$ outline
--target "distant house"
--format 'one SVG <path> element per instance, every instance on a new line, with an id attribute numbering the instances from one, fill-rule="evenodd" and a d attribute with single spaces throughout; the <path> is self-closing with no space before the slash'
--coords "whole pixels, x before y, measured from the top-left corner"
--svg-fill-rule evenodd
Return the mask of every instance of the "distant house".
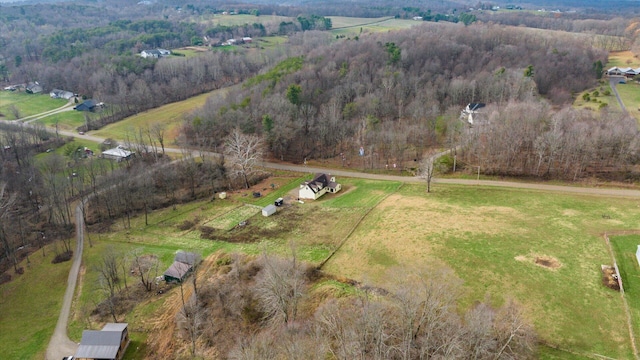
<path id="1" fill-rule="evenodd" d="M 250 37 L 243 37 L 242 40 L 245 43 L 252 43 L 252 38 Z"/>
<path id="2" fill-rule="evenodd" d="M 83 331 L 81 342 L 75 354 L 75 359 L 98 360 L 96 359 L 115 360 L 121 360 L 129 344 L 128 323 L 107 323 L 102 330 L 87 330 Z"/>
<path id="3" fill-rule="evenodd" d="M 74 110 L 81 111 L 90 111 L 92 112 L 96 110 L 97 104 L 95 100 L 91 99 L 87 99 L 82 103 L 74 107 Z"/>
<path id="4" fill-rule="evenodd" d="M 171 55 L 171 51 L 163 49 L 155 49 L 151 50 L 144 50 L 139 54 L 144 58 L 159 58 Z"/>
<path id="5" fill-rule="evenodd" d="M 335 193 L 341 190 L 341 185 L 336 182 L 335 178 L 323 173 L 319 173 L 314 176 L 313 180 L 305 182 L 300 185 L 299 192 L 299 199 L 311 199 L 315 200 L 319 198 L 323 195 L 328 192 Z"/>
<path id="6" fill-rule="evenodd" d="M 74 95 L 73 93 L 68 91 L 57 89 L 53 89 L 50 93 L 50 97 L 56 99 L 67 99 L 65 100 L 71 99 Z"/>
<path id="7" fill-rule="evenodd" d="M 477 117 L 478 114 L 480 109 L 485 107 L 486 105 L 483 103 L 469 103 L 461 112 L 460 119 L 467 122 L 472 125 L 478 120 Z M 474 121 L 474 117 L 475 115 L 476 119 Z"/>
<path id="8" fill-rule="evenodd" d="M 414 16 L 412 19 L 415 21 L 422 21 L 423 19 L 423 17 L 419 16 Z"/>
<path id="9" fill-rule="evenodd" d="M 266 217 L 270 216 L 276 213 L 276 207 L 274 204 L 270 204 L 262 209 L 262 215 Z"/>
<path id="10" fill-rule="evenodd" d="M 640 74 L 640 67 L 638 68 L 632 68 L 628 67 L 622 68 L 617 67 L 613 67 L 607 70 L 607 75 L 612 76 L 624 76 L 628 78 L 632 78 Z"/>
<path id="11" fill-rule="evenodd" d="M 171 266 L 164 272 L 163 276 L 164 280 L 168 283 L 180 283 L 192 272 L 195 265 L 200 261 L 200 257 L 196 253 L 188 252 L 178 251 Z"/>
<path id="12" fill-rule="evenodd" d="M 120 145 L 115 148 L 106 150 L 102 152 L 101 157 L 107 159 L 114 160 L 118 162 L 131 159 L 135 154 L 135 153 L 128 150 Z"/>
<path id="13" fill-rule="evenodd" d="M 28 85 L 27 86 L 25 90 L 28 93 L 33 94 L 37 94 L 42 92 L 43 91 L 43 87 L 36 82 Z"/>

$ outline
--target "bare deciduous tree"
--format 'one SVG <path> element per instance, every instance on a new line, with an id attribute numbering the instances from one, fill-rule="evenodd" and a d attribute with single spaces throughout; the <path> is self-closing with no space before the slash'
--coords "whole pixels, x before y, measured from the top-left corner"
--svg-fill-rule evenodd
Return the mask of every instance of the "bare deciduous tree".
<path id="1" fill-rule="evenodd" d="M 494 330 L 497 343 L 499 347 L 495 355 L 494 359 L 520 359 L 531 354 L 536 340 L 535 334 L 531 325 L 525 317 L 520 307 L 513 300 L 509 300 L 503 307 L 499 309 L 496 315 L 494 323 Z"/>
<path id="2" fill-rule="evenodd" d="M 232 132 L 227 138 L 225 142 L 225 159 L 229 166 L 230 173 L 235 176 L 242 178 L 246 188 L 249 188 L 249 177 L 257 171 L 256 168 L 263 160 L 265 147 L 263 139 L 255 135 L 251 135 L 243 134 L 240 129 L 236 128 Z"/>
<path id="3" fill-rule="evenodd" d="M 299 299 L 303 296 L 305 288 L 305 281 L 304 270 L 301 263 L 296 260 L 295 251 L 292 259 L 285 259 L 269 256 L 265 254 L 262 256 L 263 268 L 257 276 L 256 284 L 254 292 L 259 302 L 266 319 L 274 324 L 288 323 L 296 319 Z"/>
<path id="4" fill-rule="evenodd" d="M 0 239 L 3 245 L 7 259 L 12 259 L 15 271 L 18 272 L 17 265 L 18 262 L 12 244 L 10 243 L 8 235 L 5 228 L 9 225 L 8 218 L 12 207 L 16 201 L 16 193 L 8 194 L 6 188 L 6 183 L 0 183 Z"/>
<path id="5" fill-rule="evenodd" d="M 142 250 L 136 250 L 133 254 L 132 266 L 134 271 L 140 279 L 141 283 L 147 291 L 151 291 L 154 285 L 154 281 L 157 274 L 159 263 L 158 258 L 154 255 L 142 255 Z"/>

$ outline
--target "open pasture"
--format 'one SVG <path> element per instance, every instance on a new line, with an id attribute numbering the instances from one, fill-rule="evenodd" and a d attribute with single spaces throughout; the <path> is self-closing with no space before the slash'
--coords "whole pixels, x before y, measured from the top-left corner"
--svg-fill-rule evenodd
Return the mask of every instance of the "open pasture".
<path id="1" fill-rule="evenodd" d="M 13 280 L 0 286 L 0 308 L 4 310 L 0 316 L 0 352 L 3 358 L 12 359 L 44 359 L 45 351 L 55 327 L 59 314 L 70 268 L 71 262 L 52 264 L 52 260 L 55 255 L 53 245 L 47 245 L 44 252 L 39 250 L 31 255 L 29 265 L 25 259 L 19 266 L 24 268 L 24 275 L 17 275 L 13 273 L 13 269 L 9 270 Z M 75 248 L 75 243 L 71 246 Z"/>
<path id="2" fill-rule="evenodd" d="M 0 120 L 15 120 L 16 118 L 11 108 L 15 107 L 18 110 L 20 118 L 37 114 L 61 107 L 67 103 L 67 100 L 61 99 L 53 99 L 47 94 L 29 94 L 21 92 L 0 91 Z"/>
<path id="3" fill-rule="evenodd" d="M 611 52 L 608 59 L 607 68 L 616 67 L 622 67 L 620 68 L 629 67 L 634 67 L 632 68 L 640 67 L 640 59 L 630 51 L 626 50 L 628 51 L 623 51 Z"/>
<path id="4" fill-rule="evenodd" d="M 404 29 L 409 28 L 413 26 L 422 24 L 424 22 L 402 19 L 396 19 L 392 17 L 374 18 L 357 18 L 347 17 L 331 16 L 329 17 L 332 21 L 332 28 L 331 33 L 335 35 L 344 35 L 348 36 L 353 35 L 360 35 L 361 33 L 372 32 L 377 32 Z"/>
<path id="5" fill-rule="evenodd" d="M 611 261 L 600 232 L 606 229 L 640 228 L 640 209 L 636 200 L 564 195 L 531 191 L 476 187 L 437 186 L 433 193 L 427 195 L 423 186 L 405 185 L 395 193 L 387 197 L 366 216 L 346 242 L 325 266 L 324 270 L 333 274 L 380 284 L 386 272 L 392 267 L 418 267 L 426 263 L 442 264 L 452 268 L 465 283 L 466 293 L 461 307 L 467 308 L 489 296 L 495 305 L 502 304 L 506 299 L 513 298 L 523 305 L 543 342 L 584 355 L 601 354 L 616 358 L 632 358 L 623 305 L 617 292 L 601 286 L 600 265 Z"/>
<path id="6" fill-rule="evenodd" d="M 263 15 L 257 16 L 249 14 L 238 14 L 234 15 L 224 14 L 216 14 L 212 16 L 210 15 L 202 16 L 192 19 L 196 22 L 210 26 L 215 26 L 219 25 L 226 26 L 241 26 L 246 24 L 251 25 L 255 23 L 264 24 L 279 24 L 280 22 L 293 21 L 296 19 L 290 17 L 274 15 Z"/>
<path id="7" fill-rule="evenodd" d="M 111 138 L 120 141 L 125 140 L 128 136 L 132 137 L 133 133 L 156 124 L 163 126 L 165 130 L 165 145 L 170 146 L 175 143 L 175 140 L 179 134 L 179 128 L 185 115 L 189 113 L 194 109 L 203 106 L 210 96 L 223 96 L 228 92 L 229 88 L 224 88 L 189 98 L 185 100 L 169 104 L 126 118 L 119 122 L 108 125 L 101 129 L 92 132 L 93 135 L 105 138 Z"/>
<path id="8" fill-rule="evenodd" d="M 67 111 L 61 112 L 47 116 L 36 121 L 50 128 L 54 128 L 54 130 L 57 125 L 60 130 L 67 130 L 71 131 L 76 129 L 81 126 L 85 123 L 85 115 L 90 116 L 92 115 L 84 112 L 76 111 L 70 110 L 72 111 Z"/>
<path id="9" fill-rule="evenodd" d="M 633 116 L 637 119 L 640 125 L 640 84 L 634 81 L 629 80 L 626 84 L 618 84 L 616 87 L 621 99 L 625 106 L 629 114 Z"/>

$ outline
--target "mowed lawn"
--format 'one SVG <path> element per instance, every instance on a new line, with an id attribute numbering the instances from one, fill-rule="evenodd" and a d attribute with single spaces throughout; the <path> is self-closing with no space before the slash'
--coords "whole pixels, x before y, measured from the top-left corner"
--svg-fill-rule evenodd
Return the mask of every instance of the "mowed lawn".
<path id="1" fill-rule="evenodd" d="M 640 124 L 640 84 L 633 81 L 627 81 L 627 84 L 617 84 L 616 88 L 625 107 L 630 115 L 634 116 Z"/>
<path id="2" fill-rule="evenodd" d="M 180 126 L 185 116 L 195 109 L 203 106 L 210 96 L 225 96 L 230 88 L 222 88 L 214 91 L 189 98 L 189 99 L 164 105 L 124 119 L 116 123 L 108 125 L 101 129 L 91 132 L 91 134 L 97 136 L 105 138 L 110 138 L 121 141 L 128 137 L 132 138 L 133 134 L 137 133 L 139 129 L 144 129 L 153 125 L 158 124 L 164 126 L 165 130 L 165 146 L 170 146 L 174 144 L 176 139 L 179 134 Z"/>
<path id="3" fill-rule="evenodd" d="M 29 94 L 21 92 L 0 91 L 0 119 L 9 120 L 14 120 L 16 119 L 11 108 L 14 107 L 18 109 L 20 118 L 37 114 L 64 106 L 67 102 L 67 100 L 61 99 L 53 99 L 47 94 Z"/>
<path id="4" fill-rule="evenodd" d="M 60 130 L 74 130 L 81 126 L 85 123 L 85 115 L 92 116 L 92 115 L 84 112 L 76 111 L 72 110 L 70 111 L 66 111 L 50 115 L 36 121 L 54 130 L 57 125 Z"/>
<path id="5" fill-rule="evenodd" d="M 2 359 L 44 359 L 45 351 L 55 327 L 61 307 L 71 265 L 71 261 L 58 264 L 50 263 L 54 256 L 53 246 L 46 246 L 44 258 L 41 250 L 37 251 L 30 256 L 30 265 L 24 260 L 20 265 L 26 272 L 22 275 L 16 275 L 10 270 L 13 280 L 0 286 L 0 342 L 0 352 Z M 71 244 L 74 249 L 76 244 Z"/>
<path id="6" fill-rule="evenodd" d="M 629 305 L 633 319 L 634 331 L 636 338 L 637 344 L 640 344 L 640 315 L 640 267 L 636 256 L 636 252 L 640 243 L 640 228 L 635 234 L 625 235 L 610 235 L 609 237 L 619 269 L 622 282 L 625 293 L 625 297 Z"/>
<path id="7" fill-rule="evenodd" d="M 418 267 L 428 263 L 441 264 L 452 268 L 465 283 L 466 292 L 461 307 L 467 308 L 489 296 L 495 305 L 499 305 L 509 298 L 513 298 L 523 305 L 543 341 L 563 349 L 584 354 L 600 354 L 616 358 L 631 358 L 631 348 L 621 299 L 617 293 L 601 286 L 600 265 L 612 263 L 600 232 L 609 229 L 640 228 L 640 211 L 635 200 L 615 199 L 486 187 L 459 187 L 438 185 L 431 194 L 425 193 L 424 186 L 404 185 L 397 193 L 390 195 L 369 213 L 346 242 L 324 268 L 327 272 L 379 284 L 388 269 L 394 267 Z M 553 266 L 547 267 L 536 264 L 536 260 L 548 260 Z"/>

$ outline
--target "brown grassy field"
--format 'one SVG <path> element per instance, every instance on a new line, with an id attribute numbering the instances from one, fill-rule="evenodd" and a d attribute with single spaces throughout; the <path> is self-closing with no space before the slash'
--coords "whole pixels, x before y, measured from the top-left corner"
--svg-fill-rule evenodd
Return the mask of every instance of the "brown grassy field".
<path id="1" fill-rule="evenodd" d="M 607 66 L 608 68 L 616 66 L 619 67 L 640 67 L 640 58 L 636 55 L 630 51 L 619 51 L 615 52 L 610 52 Z"/>

